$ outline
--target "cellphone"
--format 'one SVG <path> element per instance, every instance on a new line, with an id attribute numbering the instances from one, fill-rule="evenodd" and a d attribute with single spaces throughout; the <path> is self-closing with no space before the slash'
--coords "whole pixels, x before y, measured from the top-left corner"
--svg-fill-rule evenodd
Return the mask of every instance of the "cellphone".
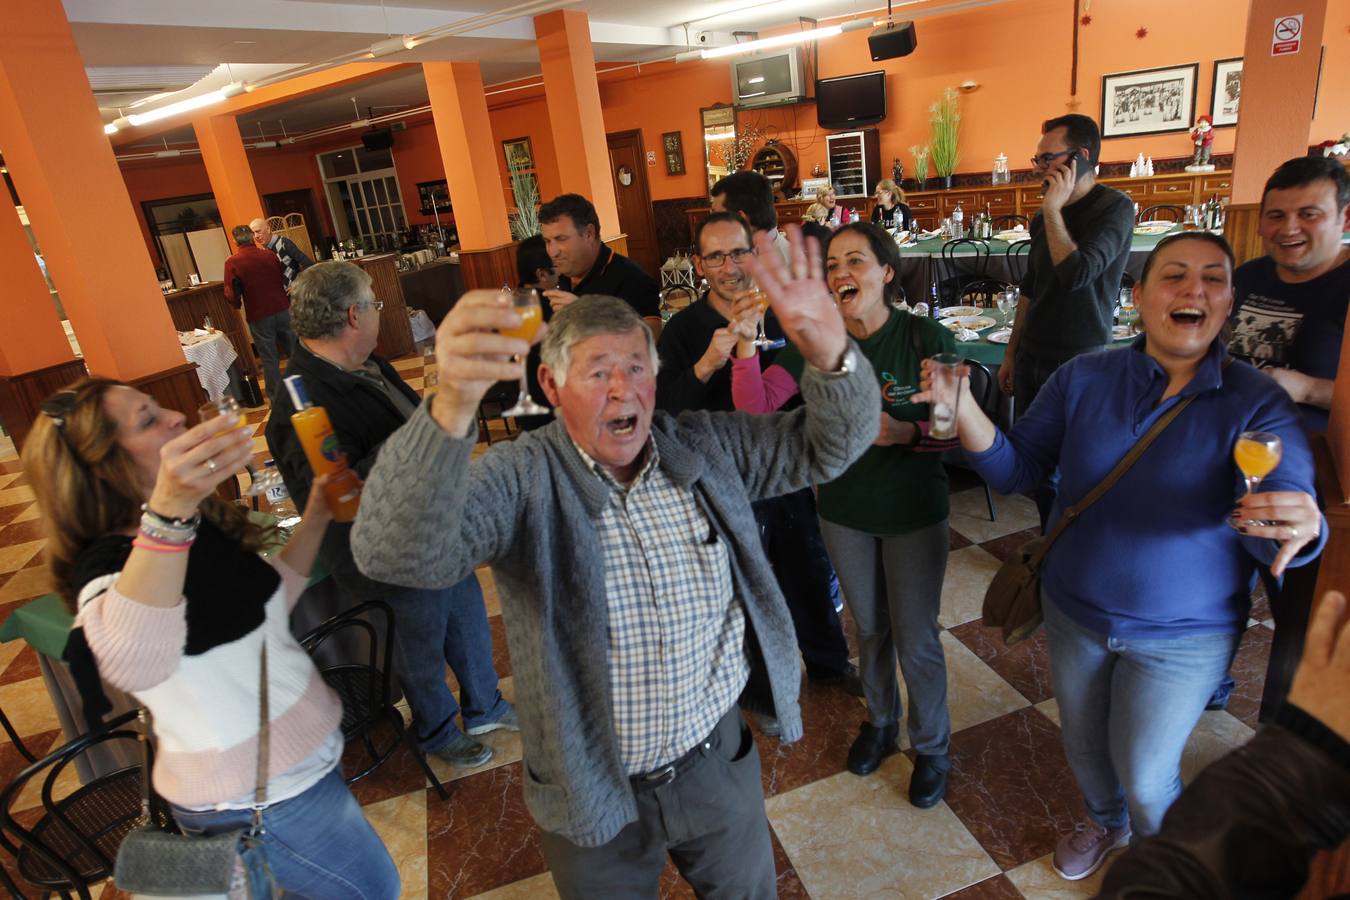
<path id="1" fill-rule="evenodd" d="M 1080 155 L 1074 155 L 1069 157 L 1064 164 L 1069 165 L 1071 162 L 1074 168 L 1075 179 L 1075 183 L 1081 180 L 1092 172 L 1093 167 L 1089 164 L 1086 158 L 1082 156 L 1080 150 Z M 1042 181 L 1042 188 L 1047 189 L 1050 183 L 1048 179 Z"/>

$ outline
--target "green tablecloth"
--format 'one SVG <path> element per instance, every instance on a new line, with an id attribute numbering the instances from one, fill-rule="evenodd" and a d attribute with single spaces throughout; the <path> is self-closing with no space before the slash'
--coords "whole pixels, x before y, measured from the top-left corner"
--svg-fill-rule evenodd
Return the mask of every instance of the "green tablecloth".
<path id="1" fill-rule="evenodd" d="M 1005 326 L 1005 316 L 998 309 L 982 309 L 979 315 L 986 315 L 995 320 L 997 324 L 979 332 L 980 336 L 978 341 L 964 342 L 958 341 L 956 350 L 963 358 L 970 359 L 995 367 L 1001 365 L 1006 353 L 1006 345 L 989 342 L 988 336 L 995 333 Z M 1114 342 L 1113 346 L 1119 347 L 1127 345 L 1132 338 L 1127 338 Z"/>

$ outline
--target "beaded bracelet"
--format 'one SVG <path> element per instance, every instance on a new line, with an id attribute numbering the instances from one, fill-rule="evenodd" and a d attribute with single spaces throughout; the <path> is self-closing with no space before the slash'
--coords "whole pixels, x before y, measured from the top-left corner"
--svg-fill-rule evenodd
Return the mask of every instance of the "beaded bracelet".
<path id="1" fill-rule="evenodd" d="M 147 503 L 142 503 L 143 520 L 147 515 L 165 528 L 171 529 L 176 528 L 190 528 L 195 530 L 201 522 L 201 514 L 199 510 L 194 511 L 193 515 L 187 518 L 178 518 L 163 515 L 152 510 Z"/>

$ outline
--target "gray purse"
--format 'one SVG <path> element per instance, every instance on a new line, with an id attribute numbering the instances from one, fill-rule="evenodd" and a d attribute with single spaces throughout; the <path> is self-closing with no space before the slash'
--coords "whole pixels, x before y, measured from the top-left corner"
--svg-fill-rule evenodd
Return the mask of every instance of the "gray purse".
<path id="1" fill-rule="evenodd" d="M 275 892 L 259 838 L 263 832 L 262 815 L 265 804 L 269 749 L 269 726 L 266 641 L 264 637 L 260 662 L 260 725 L 253 814 L 250 826 L 210 836 L 195 836 L 169 833 L 157 827 L 151 817 L 150 717 L 147 709 L 139 711 L 144 725 L 142 823 L 125 837 L 118 850 L 113 874 L 116 888 L 136 895 L 162 898 L 249 897 L 255 900 L 272 897 Z"/>

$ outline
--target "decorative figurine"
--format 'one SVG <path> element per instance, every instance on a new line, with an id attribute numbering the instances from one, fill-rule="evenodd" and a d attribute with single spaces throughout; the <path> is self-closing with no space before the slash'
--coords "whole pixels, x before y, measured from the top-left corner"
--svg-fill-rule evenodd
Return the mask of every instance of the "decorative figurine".
<path id="1" fill-rule="evenodd" d="M 901 185 L 903 182 L 903 166 L 898 157 L 895 157 L 893 162 L 892 171 L 892 178 L 896 185 Z"/>
<path id="2" fill-rule="evenodd" d="M 1195 148 L 1193 164 L 1186 167 L 1187 172 L 1212 172 L 1216 168 L 1210 163 L 1211 149 L 1214 139 L 1211 115 L 1200 115 L 1197 120 L 1196 127 L 1189 133 Z"/>

